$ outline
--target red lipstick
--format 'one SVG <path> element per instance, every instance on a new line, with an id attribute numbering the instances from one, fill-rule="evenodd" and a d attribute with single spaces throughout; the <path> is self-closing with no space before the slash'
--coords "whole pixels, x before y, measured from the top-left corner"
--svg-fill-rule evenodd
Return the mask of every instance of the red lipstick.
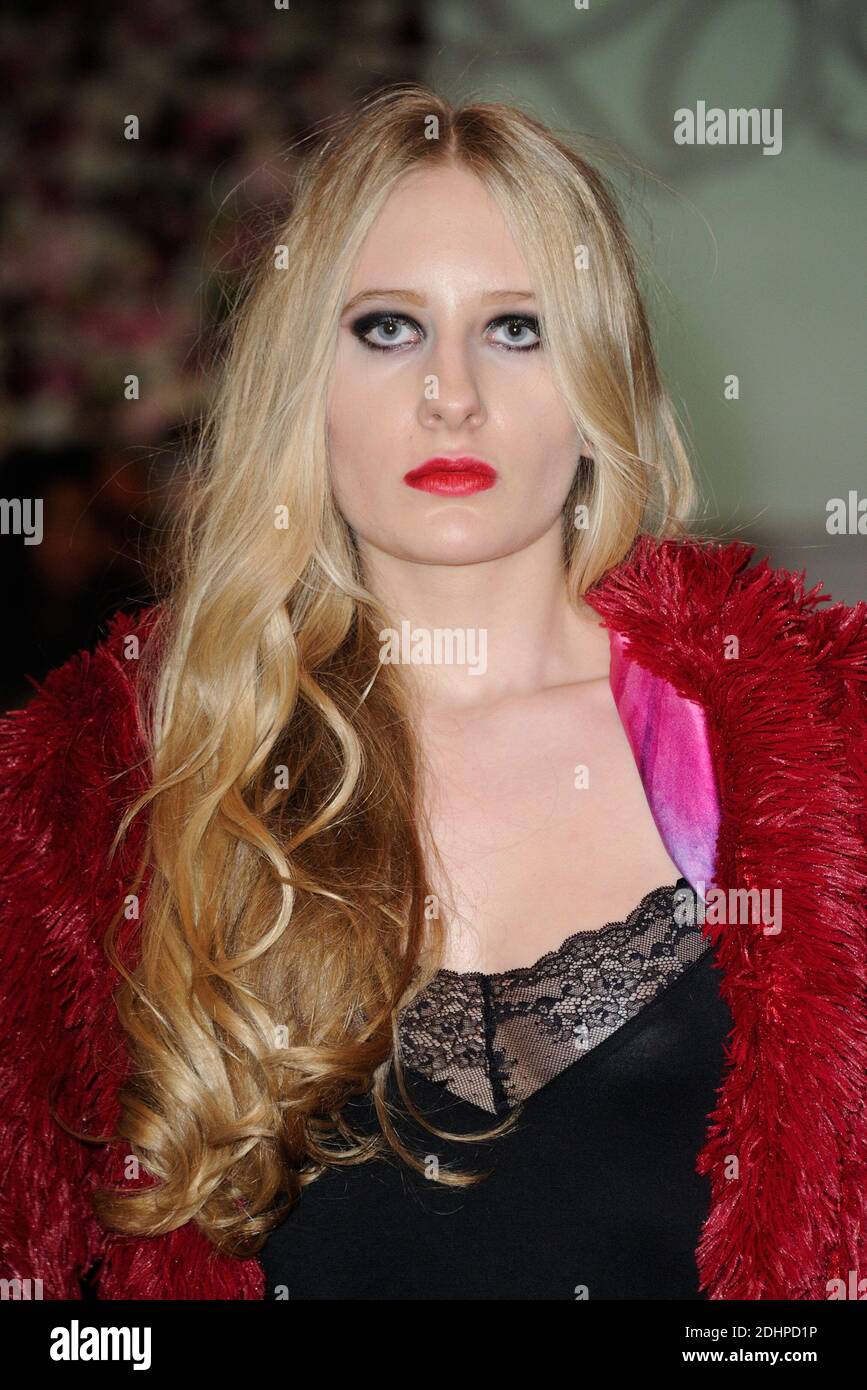
<path id="1" fill-rule="evenodd" d="M 465 495 L 488 489 L 494 485 L 497 477 L 497 471 L 484 461 L 471 456 L 452 458 L 439 456 L 427 460 L 422 465 L 405 473 L 404 480 L 408 486 L 440 495 L 455 496 Z"/>

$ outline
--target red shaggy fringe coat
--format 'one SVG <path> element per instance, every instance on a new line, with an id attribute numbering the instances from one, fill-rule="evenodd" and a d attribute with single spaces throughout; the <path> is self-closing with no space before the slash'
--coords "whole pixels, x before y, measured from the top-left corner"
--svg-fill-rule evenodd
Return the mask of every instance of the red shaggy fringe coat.
<path id="1" fill-rule="evenodd" d="M 867 1278 L 867 604 L 832 604 L 798 576 L 751 563 L 752 547 L 642 539 L 587 595 L 608 626 L 627 638 L 632 659 L 704 709 L 721 808 L 714 881 L 721 888 L 780 887 L 786 911 L 783 933 L 765 937 L 759 925 L 707 926 L 733 1022 L 718 1099 L 696 1167 L 710 1179 L 710 1205 L 696 1254 L 702 1289 L 713 1299 L 827 1299 L 829 1281 Z M 102 933 L 124 896 L 140 841 L 135 829 L 110 868 L 105 857 L 122 808 L 143 788 L 142 749 L 133 699 L 135 662 L 124 659 L 124 637 L 147 634 L 151 611 L 113 616 L 107 638 L 51 673 L 25 706 L 1 720 L 0 985 L 4 1040 L 0 1074 L 0 1277 L 42 1278 L 45 1299 L 80 1299 L 88 1271 L 100 1299 L 256 1299 L 265 1296 L 260 1262 L 220 1255 L 192 1221 L 164 1236 L 132 1239 L 102 1232 L 89 1209 L 89 1195 L 97 1184 L 124 1185 L 125 1141 L 90 1147 L 70 1137 L 50 1118 L 49 1099 L 75 1129 L 111 1135 L 119 1117 L 117 1093 L 128 1063 L 112 999 L 119 978 L 102 953 Z M 125 923 L 118 942 L 125 965 L 135 964 L 135 923 Z M 725 638 L 739 638 L 739 659 L 725 660 Z M 740 1157 L 740 1179 L 727 1178 L 727 1156 Z"/>

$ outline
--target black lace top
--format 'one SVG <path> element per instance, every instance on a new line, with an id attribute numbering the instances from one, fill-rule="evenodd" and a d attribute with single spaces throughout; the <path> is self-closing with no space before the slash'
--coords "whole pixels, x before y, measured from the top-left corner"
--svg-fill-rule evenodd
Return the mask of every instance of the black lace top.
<path id="1" fill-rule="evenodd" d="M 647 894 L 625 920 L 574 934 L 530 966 L 497 973 L 442 971 L 402 1014 L 400 1028 L 405 1064 L 448 1087 L 454 1094 L 494 1114 L 503 1114 L 526 1098 L 624 1024 L 708 947 L 708 942 L 694 920 L 679 925 L 673 909 L 673 895 L 680 889 L 691 892 L 683 877 L 673 886 L 658 887 Z"/>
<path id="2" fill-rule="evenodd" d="M 709 1182 L 694 1169 L 722 1077 L 731 1016 L 719 990 L 720 974 L 702 929 L 675 910 L 689 886 L 684 879 L 650 892 L 625 920 L 573 935 L 533 965 L 492 975 L 441 971 L 400 1017 L 406 1084 L 414 1106 L 445 1138 L 420 1125 L 406 1109 L 392 1073 L 386 1096 L 401 1141 L 423 1161 L 423 1175 L 395 1156 L 330 1169 L 309 1185 L 282 1224 L 270 1233 L 261 1253 L 268 1299 L 701 1299 L 695 1253 L 709 1201 Z M 379 1124 L 369 1095 L 351 1099 L 344 1112 L 356 1133 L 378 1133 Z M 484 1175 L 472 1186 L 448 1187 L 435 1180 L 445 1169 Z M 494 1139 L 487 1136 L 505 1110 L 520 1104 L 515 1127 Z"/>

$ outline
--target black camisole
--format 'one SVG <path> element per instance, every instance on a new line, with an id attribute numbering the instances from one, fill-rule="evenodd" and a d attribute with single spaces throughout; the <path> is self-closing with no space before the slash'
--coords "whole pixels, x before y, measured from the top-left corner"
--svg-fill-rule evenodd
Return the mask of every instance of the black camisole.
<path id="1" fill-rule="evenodd" d="M 692 891 L 684 878 L 648 893 L 626 920 L 574 935 L 531 966 L 493 974 L 441 971 L 401 1014 L 399 1024 L 407 1087 L 415 1105 L 437 1128 L 465 1134 L 489 1129 L 517 1107 L 517 1128 L 496 1138 L 462 1142 L 431 1135 L 408 1116 L 391 1073 L 388 1094 L 399 1135 L 426 1164 L 423 1177 L 394 1155 L 328 1170 L 306 1188 L 284 1222 L 269 1234 L 261 1253 L 268 1299 L 700 1299 L 695 1251 L 709 1202 L 709 1182 L 694 1170 L 722 1079 L 726 1042 L 732 1023 L 709 942 L 689 913 Z M 351 1100 L 344 1111 L 356 1132 L 375 1133 L 379 1127 L 369 1095 Z M 449 1189 L 431 1179 L 444 1168 L 488 1173 L 473 1186 Z"/>

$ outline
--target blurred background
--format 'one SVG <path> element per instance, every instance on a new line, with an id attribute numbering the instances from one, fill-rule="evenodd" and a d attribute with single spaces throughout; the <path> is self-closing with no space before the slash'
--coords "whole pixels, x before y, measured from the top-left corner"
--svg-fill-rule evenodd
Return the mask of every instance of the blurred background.
<path id="1" fill-rule="evenodd" d="M 696 528 L 726 538 L 739 538 L 848 603 L 866 597 L 867 534 L 857 534 L 858 502 L 867 497 L 863 420 L 865 164 L 867 160 L 867 6 L 848 0 L 481 0 L 154 0 L 143 6 L 45 5 L 35 0 L 0 19 L 3 124 L 0 155 L 6 198 L 0 241 L 0 297 L 4 323 L 0 377 L 0 568 L 4 606 L 0 709 L 26 702 L 34 682 L 76 650 L 99 639 L 109 614 L 150 600 L 143 560 L 185 487 L 182 431 L 208 400 L 207 344 L 247 253 L 257 212 L 279 198 L 293 164 L 288 144 L 389 81 L 426 81 L 450 99 L 513 100 L 558 129 L 586 134 L 621 196 L 624 213 L 648 274 L 644 284 L 663 371 L 683 424 L 706 502 Z M 711 107 L 781 110 L 782 149 L 771 155 L 755 144 L 675 144 L 674 111 Z M 7 501 L 42 498 L 42 541 L 27 545 Z M 828 533 L 828 503 L 836 497 L 847 503 L 844 533 Z M 130 114 L 141 122 L 138 140 L 123 138 Z M 130 374 L 140 378 L 140 399 L 126 399 Z"/>

